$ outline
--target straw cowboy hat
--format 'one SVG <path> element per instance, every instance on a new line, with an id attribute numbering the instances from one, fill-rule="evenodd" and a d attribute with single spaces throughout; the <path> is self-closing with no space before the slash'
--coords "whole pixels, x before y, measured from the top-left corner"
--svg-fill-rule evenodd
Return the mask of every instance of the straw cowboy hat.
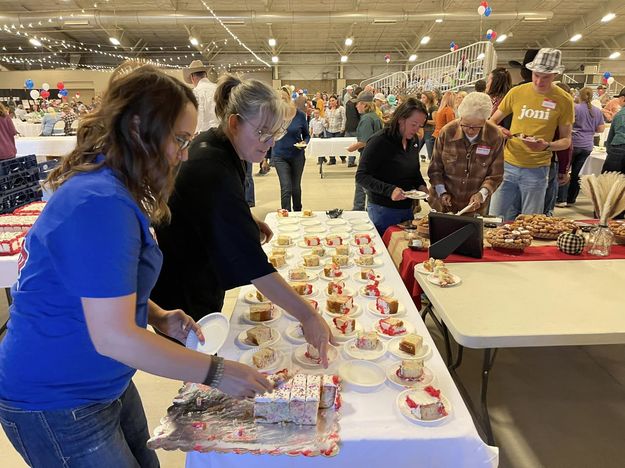
<path id="1" fill-rule="evenodd" d="M 183 73 L 184 81 L 189 84 L 192 84 L 191 77 L 191 73 L 202 72 L 207 72 L 207 73 L 211 70 L 211 66 L 206 66 L 199 60 L 193 60 L 188 67 L 183 69 Z"/>

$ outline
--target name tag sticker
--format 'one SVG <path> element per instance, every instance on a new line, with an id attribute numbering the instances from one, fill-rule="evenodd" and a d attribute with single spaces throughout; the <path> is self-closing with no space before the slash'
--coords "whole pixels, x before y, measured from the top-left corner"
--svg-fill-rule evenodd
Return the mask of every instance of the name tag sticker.
<path id="1" fill-rule="evenodd" d="M 545 99 L 542 104 L 542 107 L 550 109 L 555 109 L 556 107 L 556 102 L 552 100 L 548 99 Z"/>
<path id="2" fill-rule="evenodd" d="M 479 145 L 476 150 L 476 154 L 479 155 L 486 156 L 490 154 L 490 152 L 491 148 L 489 146 Z"/>

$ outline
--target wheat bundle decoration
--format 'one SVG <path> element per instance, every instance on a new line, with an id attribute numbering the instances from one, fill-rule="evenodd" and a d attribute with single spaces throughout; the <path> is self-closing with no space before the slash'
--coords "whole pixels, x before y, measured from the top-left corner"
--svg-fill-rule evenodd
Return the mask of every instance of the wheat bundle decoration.
<path id="1" fill-rule="evenodd" d="M 614 239 L 613 233 L 608 229 L 608 222 L 621 213 L 625 211 L 625 175 L 617 172 L 608 172 L 598 175 L 590 175 L 582 177 L 581 186 L 582 192 L 591 199 L 595 212 L 599 219 L 599 226 L 591 231 L 588 244 L 588 253 L 595 255 L 605 256 L 609 255 L 612 243 Z"/>

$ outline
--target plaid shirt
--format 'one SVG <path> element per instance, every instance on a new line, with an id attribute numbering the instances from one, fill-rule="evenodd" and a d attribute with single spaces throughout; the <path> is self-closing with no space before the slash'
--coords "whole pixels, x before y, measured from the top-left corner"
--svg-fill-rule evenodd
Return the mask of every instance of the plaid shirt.
<path id="1" fill-rule="evenodd" d="M 72 129 L 71 128 L 72 123 L 76 120 L 78 119 L 78 117 L 75 113 L 71 112 L 72 113 L 64 113 L 62 117 L 61 117 L 65 124 L 64 129 L 65 134 L 70 134 Z"/>
<path id="2" fill-rule="evenodd" d="M 433 158 L 428 170 L 431 186 L 431 194 L 434 199 L 432 207 L 440 211 L 449 211 L 456 212 L 467 206 L 471 197 L 482 189 L 487 190 L 490 197 L 503 180 L 503 152 L 505 140 L 498 127 L 487 120 L 477 139 L 472 143 L 466 138 L 458 120 L 454 120 L 442 129 L 435 143 Z M 436 189 L 436 185 L 443 185 L 446 192 L 452 196 L 452 209 L 442 209 Z M 488 204 L 484 203 L 479 211 L 487 210 Z"/>
<path id="3" fill-rule="evenodd" d="M 331 133 L 335 133 L 339 132 L 341 133 L 345 131 L 346 118 L 345 113 L 345 108 L 342 106 L 332 109 L 328 108 L 325 115 L 327 123 L 326 127 L 327 131 Z"/>

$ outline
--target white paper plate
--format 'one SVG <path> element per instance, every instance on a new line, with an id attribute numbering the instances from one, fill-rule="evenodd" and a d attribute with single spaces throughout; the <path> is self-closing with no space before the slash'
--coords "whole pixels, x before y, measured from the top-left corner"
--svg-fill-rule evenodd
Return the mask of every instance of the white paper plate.
<path id="1" fill-rule="evenodd" d="M 428 194 L 425 192 L 420 191 L 416 190 L 411 190 L 409 191 L 404 191 L 404 195 L 406 198 L 420 200 L 424 200 L 428 198 Z"/>
<path id="2" fill-rule="evenodd" d="M 386 375 L 389 381 L 399 386 L 407 388 L 423 388 L 433 383 L 435 379 L 433 372 L 424 365 L 423 374 L 418 380 L 409 380 L 403 379 L 397 375 L 402 362 L 397 362 L 386 368 Z"/>
<path id="3" fill-rule="evenodd" d="M 373 268 L 377 267 L 382 266 L 384 265 L 384 261 L 380 258 L 378 257 L 374 257 L 374 261 L 373 265 L 365 265 L 360 263 L 360 255 L 357 255 L 354 259 L 354 263 L 358 266 L 365 267 L 369 267 Z"/>
<path id="4" fill-rule="evenodd" d="M 418 263 L 415 267 L 415 271 L 416 271 L 421 274 L 429 275 L 432 274 L 432 271 L 430 271 L 426 270 L 423 264 L 424 263 Z"/>
<path id="5" fill-rule="evenodd" d="M 359 305 L 355 303 L 350 313 L 349 314 L 345 314 L 330 312 L 327 308 L 327 303 L 326 303 L 323 308 L 323 309 L 328 316 L 333 317 L 338 317 L 347 315 L 348 316 L 353 318 L 361 315 L 362 311 Z"/>
<path id="6" fill-rule="evenodd" d="M 329 219 L 326 221 L 326 225 L 331 226 L 340 226 L 348 224 L 349 223 L 345 220 L 340 218 L 335 218 L 337 219 Z"/>
<path id="7" fill-rule="evenodd" d="M 299 232 L 301 228 L 297 225 L 291 224 L 288 224 L 284 225 L 279 225 L 277 229 L 280 233 L 288 233 Z"/>
<path id="8" fill-rule="evenodd" d="M 295 349 L 292 354 L 292 359 L 304 367 L 311 368 L 323 368 L 321 364 L 314 361 L 310 359 L 305 355 L 307 351 L 307 344 L 303 344 Z M 338 350 L 329 344 L 328 349 L 328 367 L 338 358 Z"/>
<path id="9" fill-rule="evenodd" d="M 257 325 L 259 324 L 263 324 L 265 325 L 276 322 L 282 315 L 282 310 L 274 305 L 274 309 L 272 311 L 272 318 L 269 320 L 260 322 L 251 320 L 250 315 L 249 309 L 244 311 L 242 315 L 242 319 L 245 323 Z"/>
<path id="10" fill-rule="evenodd" d="M 317 215 L 314 211 L 310 216 L 304 216 L 303 211 L 301 212 L 294 212 L 303 219 L 308 219 L 317 217 Z"/>
<path id="11" fill-rule="evenodd" d="M 386 352 L 386 343 L 379 339 L 376 349 L 372 350 L 363 350 L 356 347 L 356 338 L 355 338 L 345 343 L 343 349 L 347 355 L 355 359 L 370 360 L 376 360 L 382 357 Z"/>
<path id="12" fill-rule="evenodd" d="M 244 298 L 245 302 L 252 304 L 267 303 L 272 301 L 266 300 L 268 301 L 259 301 L 254 290 L 245 293 Z"/>
<path id="13" fill-rule="evenodd" d="M 307 234 L 322 234 L 326 233 L 327 229 L 322 226 L 318 225 L 316 226 L 309 226 L 304 228 L 304 232 Z"/>
<path id="14" fill-rule="evenodd" d="M 304 249 L 311 249 L 314 247 L 312 246 L 308 246 L 305 241 L 303 239 L 298 242 L 297 241 L 297 246 Z M 322 247 L 325 249 L 326 249 L 325 245 L 319 245 Z"/>
<path id="15" fill-rule="evenodd" d="M 346 286 L 346 287 L 343 288 L 343 294 L 341 295 L 354 296 L 354 291 L 353 289 Z M 330 294 L 328 294 L 327 289 L 327 287 L 323 289 L 325 297 L 330 297 Z"/>
<path id="16" fill-rule="evenodd" d="M 205 338 L 205 343 L 201 345 L 194 331 L 189 331 L 186 341 L 186 347 L 206 354 L 211 355 L 218 353 L 225 342 L 229 332 L 230 324 L 228 318 L 219 312 L 209 314 L 203 317 L 197 322 L 200 327 Z"/>
<path id="17" fill-rule="evenodd" d="M 393 296 L 394 294 L 393 290 L 391 288 L 384 286 L 378 286 L 380 293 L 381 296 Z M 373 300 L 377 299 L 377 296 L 370 296 L 365 294 L 365 291 L 366 285 L 359 288 L 359 294 L 364 298 L 369 299 L 373 299 Z"/>
<path id="18" fill-rule="evenodd" d="M 424 360 L 428 359 L 431 355 L 431 349 L 427 344 L 423 344 L 419 350 L 418 350 L 416 355 L 412 355 L 405 352 L 399 349 L 399 344 L 402 338 L 403 337 L 395 337 L 389 341 L 387 346 L 388 352 L 397 357 L 401 359 L 419 359 Z"/>
<path id="19" fill-rule="evenodd" d="M 369 301 L 367 305 L 367 310 L 372 314 L 378 317 L 386 318 L 387 317 L 401 317 L 406 314 L 406 310 L 402 303 L 398 303 L 398 312 L 395 314 L 383 314 L 379 312 L 376 308 L 376 301 Z"/>
<path id="20" fill-rule="evenodd" d="M 279 248 L 287 248 L 287 249 L 295 246 L 296 244 L 297 243 L 293 240 L 297 239 L 291 235 L 291 244 L 287 245 L 282 245 L 277 243 L 277 239 L 275 237 L 274 239 L 270 244 L 271 246 Z"/>
<path id="21" fill-rule="evenodd" d="M 399 394 L 396 399 L 396 405 L 402 415 L 412 422 L 425 425 L 435 425 L 448 419 L 452 412 L 451 404 L 447 398 L 442 393 L 440 397 L 448 415 L 435 420 L 427 421 L 416 418 L 411 412 L 405 401 L 405 398 L 407 394 L 425 390 L 417 389 L 408 389 Z"/>
<path id="22" fill-rule="evenodd" d="M 342 235 L 345 233 L 350 232 L 352 231 L 352 227 L 350 225 L 346 224 L 347 225 L 337 226 L 332 226 L 328 228 L 329 232 L 333 234 L 338 233 Z"/>
<path id="23" fill-rule="evenodd" d="M 297 224 L 301 221 L 300 220 L 299 218 L 287 217 L 277 217 L 277 221 L 279 225 L 290 225 Z"/>
<path id="24" fill-rule="evenodd" d="M 353 231 L 358 232 L 363 232 L 372 231 L 374 228 L 374 226 L 368 223 L 365 223 L 361 224 L 354 224 L 352 225 Z"/>
<path id="25" fill-rule="evenodd" d="M 454 283 L 446 286 L 441 286 L 442 287 L 452 287 L 457 285 L 461 283 L 461 279 L 458 275 L 451 274 L 451 275 L 453 279 Z M 439 279 L 433 274 L 431 274 L 427 276 L 427 280 L 431 283 L 440 286 L 440 284 Z"/>
<path id="26" fill-rule="evenodd" d="M 360 274 L 360 272 L 357 272 L 353 274 L 352 277 L 355 281 L 362 283 L 367 283 L 371 280 L 365 279 L 361 279 Z M 377 273 L 377 281 L 378 281 L 382 282 L 384 279 L 384 275 Z"/>
<path id="27" fill-rule="evenodd" d="M 252 348 L 257 348 L 258 346 L 247 341 L 247 329 L 241 332 L 237 337 L 238 342 L 240 346 L 247 349 Z M 281 337 L 280 332 L 276 329 L 270 327 L 271 331 L 271 339 L 261 345 L 262 347 L 266 346 L 270 346 L 280 341 Z"/>
<path id="28" fill-rule="evenodd" d="M 282 365 L 286 359 L 285 354 L 281 351 L 274 348 L 277 358 L 273 363 L 266 367 L 261 369 L 257 368 L 253 363 L 253 356 L 257 351 L 261 349 L 260 347 L 255 347 L 244 352 L 239 359 L 239 362 L 247 365 L 253 368 L 263 372 L 275 370 L 285 366 Z"/>
<path id="29" fill-rule="evenodd" d="M 306 271 L 307 277 L 308 278 L 304 279 L 291 279 L 287 271 L 287 281 L 295 282 L 298 281 L 304 281 L 309 282 L 316 281 L 318 278 L 318 274 L 312 271 Z M 317 267 L 302 267 L 307 270 L 311 268 L 319 268 Z"/>
<path id="30" fill-rule="evenodd" d="M 305 227 L 316 226 L 321 225 L 321 221 L 320 221 L 317 219 L 306 218 L 302 218 L 300 225 Z"/>
<path id="31" fill-rule="evenodd" d="M 292 259 L 294 255 L 292 251 L 285 250 L 285 259 Z M 273 249 L 266 249 L 265 251 L 268 257 L 271 255 L 271 250 Z"/>
<path id="32" fill-rule="evenodd" d="M 298 263 L 298 267 L 303 268 L 307 270 L 318 270 L 324 267 L 323 266 L 321 263 L 317 266 L 306 266 L 303 262 L 299 264 Z M 323 276 L 316 273 L 313 273 L 317 276 Z"/>
<path id="33" fill-rule="evenodd" d="M 346 334 L 342 334 L 336 327 L 333 322 L 333 317 L 329 317 L 331 318 L 326 318 L 326 320 L 334 337 L 336 341 L 343 343 L 352 339 L 356 336 L 358 332 L 363 330 L 362 324 L 357 320 L 355 320 L 355 330 L 351 333 Z M 354 316 L 349 316 L 352 318 Z"/>
<path id="34" fill-rule="evenodd" d="M 391 338 L 405 335 L 414 332 L 414 327 L 411 323 L 404 321 L 404 324 L 405 332 L 400 334 L 392 335 L 388 335 L 384 333 L 381 329 L 379 325 L 379 321 L 376 321 L 374 325 L 375 330 L 381 337 L 386 338 Z"/>
<path id="35" fill-rule="evenodd" d="M 285 335 L 289 341 L 290 341 L 297 344 L 305 343 L 306 342 L 304 337 L 302 336 L 297 336 L 296 330 L 297 330 L 299 323 L 293 323 L 287 327 L 286 332 L 285 330 Z"/>
<path id="36" fill-rule="evenodd" d="M 360 360 L 344 362 L 338 369 L 339 375 L 343 381 L 356 386 L 369 389 L 370 388 L 374 388 L 384 383 L 386 377 L 383 369 L 378 365 L 372 362 Z"/>

